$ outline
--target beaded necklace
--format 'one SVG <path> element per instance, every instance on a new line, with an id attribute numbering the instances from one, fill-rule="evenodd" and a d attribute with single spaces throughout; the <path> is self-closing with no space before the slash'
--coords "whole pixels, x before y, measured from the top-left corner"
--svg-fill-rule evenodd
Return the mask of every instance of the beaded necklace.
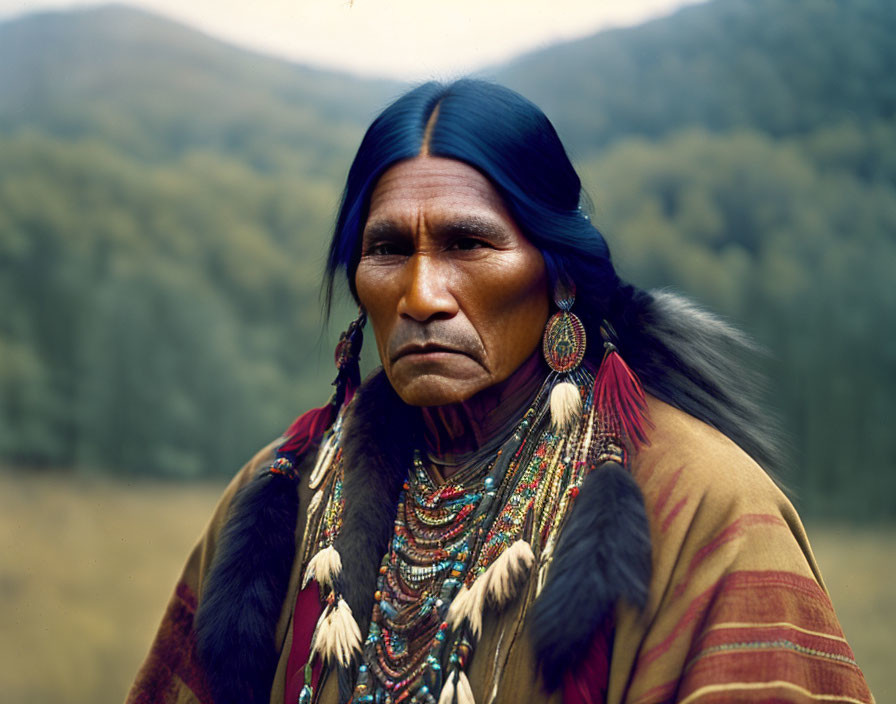
<path id="1" fill-rule="evenodd" d="M 411 478 L 404 486 L 400 497 L 391 547 L 380 568 L 372 620 L 355 691 L 355 702 L 376 701 L 373 692 L 382 691 L 396 702 L 403 701 L 412 693 L 411 701 L 434 702 L 431 692 L 439 692 L 437 673 L 441 670 L 440 653 L 445 644 L 447 608 L 460 585 L 477 527 L 486 516 L 476 510 L 481 504 L 485 487 L 481 469 L 469 477 L 457 477 L 440 487 L 432 481 L 417 452 Z"/>
<path id="2" fill-rule="evenodd" d="M 539 588 L 549 565 L 554 540 L 591 462 L 588 448 L 597 430 L 592 398 L 593 375 L 581 369 L 577 386 L 585 404 L 578 424 L 561 432 L 551 426 L 548 406 L 549 380 L 494 456 L 477 465 L 465 467 L 440 486 L 429 473 L 418 450 L 400 494 L 391 542 L 379 568 L 371 624 L 363 647 L 351 702 L 359 704 L 434 704 L 445 699 L 445 688 L 470 689 L 464 673 L 481 630 L 482 612 L 487 604 L 500 608 L 514 596 L 513 579 L 527 573 L 538 555 L 537 583 Z M 340 527 L 342 508 L 341 422 L 337 422 L 321 453 L 328 454 L 330 469 L 315 477 L 320 488 L 309 518 L 319 556 L 331 544 Z"/>

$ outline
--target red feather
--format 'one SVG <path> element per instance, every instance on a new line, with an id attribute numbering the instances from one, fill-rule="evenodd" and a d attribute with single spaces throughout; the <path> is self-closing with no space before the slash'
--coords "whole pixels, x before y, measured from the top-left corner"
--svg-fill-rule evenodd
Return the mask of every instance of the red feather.
<path id="1" fill-rule="evenodd" d="M 287 440 L 279 449 L 278 454 L 287 453 L 301 455 L 309 448 L 311 444 L 321 437 L 325 431 L 335 420 L 336 408 L 332 403 L 323 407 L 310 410 L 299 417 L 294 421 L 285 433 Z"/>
<path id="2" fill-rule="evenodd" d="M 608 688 L 609 678 L 611 646 L 614 631 L 612 620 L 606 620 L 595 633 L 587 653 L 578 667 L 573 670 L 567 670 L 563 678 L 563 704 L 599 704 L 605 701 Z"/>
<path id="3" fill-rule="evenodd" d="M 338 392 L 328 404 L 322 407 L 310 410 L 300 416 L 292 423 L 284 434 L 287 440 L 278 450 L 278 454 L 293 454 L 298 457 L 308 449 L 310 445 L 317 441 L 335 420 L 338 410 L 341 406 L 349 403 L 357 390 L 358 384 L 350 373 L 345 380 L 344 398 L 339 403 Z M 341 380 L 337 377 L 335 384 Z"/>
<path id="4" fill-rule="evenodd" d="M 645 394 L 638 378 L 617 352 L 614 346 L 609 345 L 596 377 L 594 395 L 599 414 L 608 423 L 618 422 L 619 429 L 637 450 L 641 444 L 647 444 L 646 427 L 649 423 Z"/>

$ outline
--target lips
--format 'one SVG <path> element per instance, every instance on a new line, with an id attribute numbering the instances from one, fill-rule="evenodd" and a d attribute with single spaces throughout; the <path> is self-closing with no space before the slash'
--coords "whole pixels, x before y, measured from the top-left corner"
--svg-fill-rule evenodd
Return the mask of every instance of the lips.
<path id="1" fill-rule="evenodd" d="M 466 351 L 444 344 L 431 342 L 425 343 L 409 343 L 401 346 L 392 356 L 392 361 L 394 362 L 409 355 L 442 353 L 461 354 L 466 356 L 470 356 Z"/>

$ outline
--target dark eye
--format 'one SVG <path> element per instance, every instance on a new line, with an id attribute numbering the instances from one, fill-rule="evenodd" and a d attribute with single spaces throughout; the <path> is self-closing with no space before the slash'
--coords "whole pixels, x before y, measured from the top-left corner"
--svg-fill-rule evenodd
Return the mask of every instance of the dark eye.
<path id="1" fill-rule="evenodd" d="M 480 239 L 469 237 L 460 237 L 451 244 L 450 249 L 465 251 L 467 251 L 484 248 L 488 246 L 488 243 Z"/>
<path id="2" fill-rule="evenodd" d="M 397 256 L 406 254 L 405 248 L 400 244 L 392 242 L 377 242 L 379 243 L 374 243 L 367 247 L 364 255 L 371 256 Z"/>

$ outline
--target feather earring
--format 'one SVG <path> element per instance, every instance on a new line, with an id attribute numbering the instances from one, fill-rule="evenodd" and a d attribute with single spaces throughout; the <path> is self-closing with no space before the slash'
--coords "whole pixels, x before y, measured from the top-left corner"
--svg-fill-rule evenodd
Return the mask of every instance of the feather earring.
<path id="1" fill-rule="evenodd" d="M 586 346 L 586 335 L 583 323 L 571 310 L 575 300 L 575 286 L 566 287 L 558 283 L 555 295 L 555 302 L 559 310 L 549 319 L 544 331 L 542 348 L 546 362 L 559 376 L 551 391 L 550 406 L 552 425 L 555 430 L 564 430 L 579 420 L 582 410 L 582 400 L 578 384 L 575 383 L 575 373 L 584 358 Z"/>
<path id="2" fill-rule="evenodd" d="M 366 323 L 367 315 L 363 308 L 359 308 L 358 316 L 340 336 L 334 354 L 334 359 L 338 372 L 337 376 L 332 385 L 336 387 L 336 396 L 340 405 L 349 402 L 361 383 L 359 358 L 363 342 L 363 328 Z"/>

